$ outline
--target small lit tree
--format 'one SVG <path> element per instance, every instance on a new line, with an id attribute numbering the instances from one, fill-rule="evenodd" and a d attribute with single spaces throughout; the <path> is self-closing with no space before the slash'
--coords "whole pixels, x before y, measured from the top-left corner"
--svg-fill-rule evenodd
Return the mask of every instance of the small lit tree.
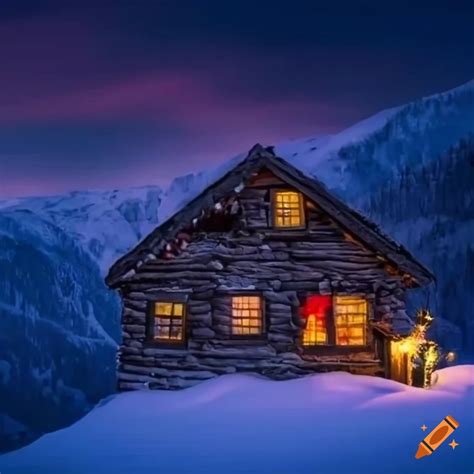
<path id="1" fill-rule="evenodd" d="M 399 341 L 399 347 L 401 352 L 406 354 L 408 358 L 409 368 L 411 364 L 412 376 L 412 385 L 428 388 L 431 384 L 431 377 L 439 359 L 438 345 L 433 341 L 427 339 L 427 332 L 432 323 L 433 318 L 430 312 L 425 309 L 417 310 L 415 327 L 411 334 Z"/>

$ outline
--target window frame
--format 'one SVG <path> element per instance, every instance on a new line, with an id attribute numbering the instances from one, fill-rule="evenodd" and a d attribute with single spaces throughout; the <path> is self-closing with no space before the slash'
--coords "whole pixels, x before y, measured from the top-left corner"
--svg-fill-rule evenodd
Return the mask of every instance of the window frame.
<path id="1" fill-rule="evenodd" d="M 243 290 L 241 291 L 236 291 L 228 293 L 230 300 L 230 313 L 231 321 L 229 334 L 229 338 L 236 341 L 258 341 L 265 340 L 267 336 L 267 331 L 268 323 L 266 319 L 267 318 L 266 307 L 266 301 L 262 293 L 258 292 L 254 292 Z M 261 331 L 260 334 L 233 334 L 233 297 L 258 297 L 260 301 Z"/>
<path id="2" fill-rule="evenodd" d="M 181 293 L 167 293 L 163 294 L 158 294 L 152 300 L 148 301 L 147 310 L 146 339 L 145 338 L 146 345 L 154 347 L 176 349 L 182 349 L 187 347 L 188 338 L 187 335 L 187 316 L 188 310 L 187 306 L 188 302 L 188 295 Z M 164 303 L 183 304 L 182 327 L 182 337 L 180 340 L 172 339 L 156 339 L 155 336 L 155 305 L 160 302 Z"/>
<path id="3" fill-rule="evenodd" d="M 313 296 L 331 296 L 331 309 L 329 312 L 326 323 L 327 337 L 327 344 L 303 345 L 304 329 L 300 339 L 300 344 L 305 354 L 341 354 L 353 352 L 362 352 L 371 348 L 371 341 L 369 335 L 369 330 L 370 322 L 373 318 L 373 302 L 366 294 L 356 293 L 334 293 L 330 295 L 324 295 L 317 293 L 309 292 L 302 295 L 303 299 Z M 358 297 L 364 299 L 367 306 L 367 311 L 364 332 L 365 330 L 364 338 L 365 344 L 359 345 L 340 345 L 336 344 L 336 296 Z"/>
<path id="4" fill-rule="evenodd" d="M 332 311 L 333 315 L 334 335 L 334 345 L 337 347 L 368 347 L 368 330 L 370 315 L 370 306 L 369 302 L 367 298 L 363 296 L 354 294 L 335 294 L 332 298 L 333 302 Z M 337 317 L 337 303 L 336 301 L 338 297 L 345 297 L 360 298 L 364 300 L 366 305 L 365 323 L 358 323 L 356 324 L 359 326 L 363 324 L 363 336 L 364 344 L 337 344 L 337 323 L 336 325 Z M 345 326 L 350 328 L 350 325 Z"/>
<path id="5" fill-rule="evenodd" d="M 305 197 L 303 193 L 293 188 L 284 188 L 281 187 L 277 188 L 271 188 L 271 197 L 270 201 L 271 209 L 271 224 L 272 228 L 282 231 L 289 231 L 306 229 L 305 199 Z M 281 226 L 277 225 L 276 219 L 277 209 L 277 193 L 292 192 L 296 193 L 300 196 L 299 203 L 299 209 L 301 220 L 301 224 L 297 226 Z"/>

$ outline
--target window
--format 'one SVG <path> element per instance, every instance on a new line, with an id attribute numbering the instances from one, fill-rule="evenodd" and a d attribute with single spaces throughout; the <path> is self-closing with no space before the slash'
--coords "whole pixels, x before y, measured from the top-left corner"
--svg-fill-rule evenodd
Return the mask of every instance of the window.
<path id="1" fill-rule="evenodd" d="M 274 194 L 273 206 L 274 220 L 274 226 L 277 227 L 289 228 L 294 227 L 301 227 L 305 224 L 304 220 L 303 199 L 301 193 L 292 191 L 275 191 Z"/>
<path id="2" fill-rule="evenodd" d="M 154 303 L 153 324 L 153 337 L 154 341 L 176 343 L 183 342 L 184 338 L 184 327 L 185 307 L 184 303 L 159 301 Z"/>
<path id="3" fill-rule="evenodd" d="M 354 296 L 336 296 L 335 301 L 335 333 L 337 345 L 365 345 L 366 341 L 367 305 L 367 301 L 360 297 Z"/>
<path id="4" fill-rule="evenodd" d="M 303 341 L 303 345 L 309 346 L 314 345 L 321 345 L 327 344 L 327 334 L 326 325 L 324 320 L 313 315 L 309 315 L 306 322 L 306 326 L 304 332 Z"/>
<path id="5" fill-rule="evenodd" d="M 328 344 L 328 336 L 327 325 L 332 304 L 332 298 L 329 296 L 315 295 L 307 298 L 306 302 L 303 308 L 303 316 L 305 319 L 305 327 L 303 335 L 303 346 L 323 345 Z"/>
<path id="6" fill-rule="evenodd" d="M 344 346 L 362 346 L 366 345 L 366 331 L 368 315 L 368 303 L 364 298 L 357 296 L 330 296 L 314 295 L 308 297 L 301 309 L 301 314 L 304 319 L 303 346 L 331 345 Z"/>
<path id="7" fill-rule="evenodd" d="M 257 336 L 262 334 L 262 311 L 261 296 L 234 296 L 232 299 L 232 335 L 239 336 Z"/>

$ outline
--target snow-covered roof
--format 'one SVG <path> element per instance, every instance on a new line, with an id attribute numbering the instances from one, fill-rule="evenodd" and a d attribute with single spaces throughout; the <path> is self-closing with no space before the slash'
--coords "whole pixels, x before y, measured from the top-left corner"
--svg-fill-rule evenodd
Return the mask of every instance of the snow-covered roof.
<path id="1" fill-rule="evenodd" d="M 122 277 L 146 261 L 149 255 L 158 255 L 162 250 L 179 232 L 184 230 L 206 210 L 211 209 L 224 198 L 239 194 L 250 177 L 263 168 L 267 168 L 276 176 L 289 184 L 315 202 L 332 218 L 349 233 L 404 272 L 414 278 L 418 285 L 426 284 L 434 279 L 433 275 L 402 246 L 388 237 L 374 224 L 330 193 L 320 181 L 304 173 L 282 158 L 275 156 L 272 146 L 266 148 L 257 143 L 249 152 L 246 158 L 237 161 L 234 166 L 199 193 L 194 199 L 184 204 L 169 218 L 160 225 L 133 249 L 121 258 L 111 267 L 106 279 L 108 285 L 114 287 L 119 286 Z"/>

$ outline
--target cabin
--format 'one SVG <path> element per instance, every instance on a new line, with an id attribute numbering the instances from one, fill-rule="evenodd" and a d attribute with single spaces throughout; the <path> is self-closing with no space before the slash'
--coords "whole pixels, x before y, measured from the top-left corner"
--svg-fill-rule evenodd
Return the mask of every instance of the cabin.
<path id="1" fill-rule="evenodd" d="M 123 303 L 122 320 L 123 336 L 119 352 L 118 385 L 119 390 L 148 389 L 180 389 L 223 374 L 248 372 L 278 380 L 294 378 L 317 372 L 341 370 L 356 374 L 380 376 L 407 382 L 409 369 L 405 359 L 394 351 L 393 341 L 412 330 L 413 324 L 405 309 L 405 291 L 430 283 L 434 277 L 408 251 L 385 235 L 372 223 L 331 194 L 323 184 L 274 154 L 273 148 L 257 145 L 234 167 L 185 205 L 112 266 L 106 278 L 109 287 L 118 290 Z"/>

